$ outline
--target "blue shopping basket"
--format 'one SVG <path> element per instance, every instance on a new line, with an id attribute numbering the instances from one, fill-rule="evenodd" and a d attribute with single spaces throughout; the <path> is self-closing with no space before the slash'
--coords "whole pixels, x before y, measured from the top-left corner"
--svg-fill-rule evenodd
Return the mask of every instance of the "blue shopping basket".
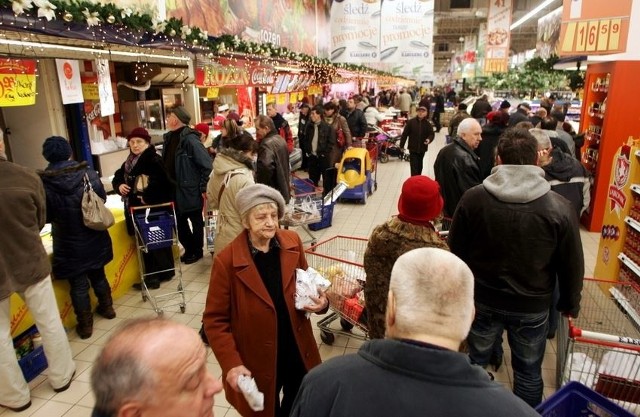
<path id="1" fill-rule="evenodd" d="M 140 231 L 143 242 L 148 250 L 153 250 L 173 246 L 173 229 L 175 222 L 173 215 L 165 212 L 159 213 L 151 213 L 147 215 L 144 213 L 135 214 L 134 218 Z"/>
<path id="2" fill-rule="evenodd" d="M 536 407 L 536 411 L 544 417 L 571 417 L 590 416 L 613 417 L 634 417 L 634 414 L 627 411 L 603 396 L 576 381 L 571 381 L 552 395 L 546 400 Z"/>

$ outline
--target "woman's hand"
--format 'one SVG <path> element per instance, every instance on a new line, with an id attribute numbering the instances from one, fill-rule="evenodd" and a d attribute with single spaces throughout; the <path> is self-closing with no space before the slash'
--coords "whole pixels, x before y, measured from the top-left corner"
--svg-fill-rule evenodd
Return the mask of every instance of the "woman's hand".
<path id="1" fill-rule="evenodd" d="M 118 188 L 120 195 L 125 196 L 130 192 L 131 188 L 131 187 L 125 184 L 121 184 Z"/>
<path id="2" fill-rule="evenodd" d="M 249 377 L 251 376 L 251 372 L 247 368 L 242 365 L 230 369 L 227 374 L 226 379 L 227 383 L 237 392 L 240 392 L 237 383 L 238 379 L 240 375 L 245 375 Z"/>
<path id="3" fill-rule="evenodd" d="M 320 292 L 319 296 L 317 298 L 313 297 L 309 297 L 312 299 L 313 303 L 308 305 L 304 307 L 304 310 L 308 312 L 318 313 L 324 310 L 328 307 L 329 303 L 328 299 L 324 292 Z"/>

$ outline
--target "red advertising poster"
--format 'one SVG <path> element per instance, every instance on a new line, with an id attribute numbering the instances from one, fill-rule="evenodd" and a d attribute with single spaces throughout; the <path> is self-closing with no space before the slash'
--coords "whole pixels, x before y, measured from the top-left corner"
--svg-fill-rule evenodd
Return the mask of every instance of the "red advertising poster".
<path id="1" fill-rule="evenodd" d="M 174 17 L 182 20 L 186 25 L 195 26 L 208 31 L 209 35 L 218 36 L 225 34 L 236 35 L 244 39 L 260 43 L 271 43 L 279 47 L 285 47 L 294 51 L 312 55 L 316 55 L 316 0 L 177 0 L 166 3 L 168 17 Z"/>
<path id="2" fill-rule="evenodd" d="M 35 104 L 36 94 L 36 79 L 35 75 L 36 67 L 36 60 L 27 60 L 7 58 L 0 60 L 0 107 L 24 106 Z"/>
<path id="3" fill-rule="evenodd" d="M 506 72 L 508 69 L 508 65 L 510 42 L 510 29 L 512 18 L 512 0 L 490 0 L 487 22 L 487 39 L 485 53 L 484 73 L 488 75 L 495 72 Z"/>

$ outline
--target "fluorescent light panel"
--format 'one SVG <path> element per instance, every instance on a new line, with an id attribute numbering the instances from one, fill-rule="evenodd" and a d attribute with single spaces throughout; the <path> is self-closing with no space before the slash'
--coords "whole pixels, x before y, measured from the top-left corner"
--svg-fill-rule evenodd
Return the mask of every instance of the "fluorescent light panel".
<path id="1" fill-rule="evenodd" d="M 192 58 L 165 55 L 161 54 L 152 54 L 122 51 L 115 51 L 99 49 L 95 49 L 71 46 L 32 42 L 7 39 L 0 39 L 0 45 L 6 45 L 24 47 L 40 48 L 71 51 L 98 54 L 108 54 L 116 56 L 135 57 L 155 57 L 163 59 L 167 59 L 183 61 L 188 61 Z"/>
<path id="2" fill-rule="evenodd" d="M 546 7 L 548 6 L 556 0 L 545 0 L 539 5 L 525 15 L 510 26 L 510 30 L 513 30 L 523 24 L 531 18 L 536 15 L 542 10 Z"/>

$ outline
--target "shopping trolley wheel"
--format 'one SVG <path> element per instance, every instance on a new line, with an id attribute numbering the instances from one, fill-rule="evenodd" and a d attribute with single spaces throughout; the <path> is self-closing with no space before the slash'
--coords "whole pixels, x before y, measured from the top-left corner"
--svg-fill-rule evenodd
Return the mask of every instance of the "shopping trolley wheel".
<path id="1" fill-rule="evenodd" d="M 185 313 L 186 309 L 186 306 L 184 305 L 180 305 L 180 309 L 181 313 Z"/>
<path id="2" fill-rule="evenodd" d="M 148 298 L 147 296 L 143 294 L 142 297 L 142 301 L 145 302 L 149 299 Z"/>
<path id="3" fill-rule="evenodd" d="M 353 324 L 343 318 L 340 319 L 340 324 L 343 330 L 348 331 L 350 331 L 354 326 Z"/>
<path id="4" fill-rule="evenodd" d="M 313 239 L 310 243 L 311 248 L 312 247 L 312 252 L 313 250 L 315 253 L 315 248 L 313 248 L 314 247 L 316 246 L 317 242 L 318 241 L 314 239 L 314 241 Z"/>
<path id="5" fill-rule="evenodd" d="M 335 338 L 334 334 L 326 331 L 321 331 L 320 336 L 322 342 L 328 345 L 332 345 L 334 343 L 335 339 Z"/>
<path id="6" fill-rule="evenodd" d="M 380 162 L 383 163 L 387 163 L 389 160 L 389 156 L 385 153 L 381 153 L 379 157 Z"/>

